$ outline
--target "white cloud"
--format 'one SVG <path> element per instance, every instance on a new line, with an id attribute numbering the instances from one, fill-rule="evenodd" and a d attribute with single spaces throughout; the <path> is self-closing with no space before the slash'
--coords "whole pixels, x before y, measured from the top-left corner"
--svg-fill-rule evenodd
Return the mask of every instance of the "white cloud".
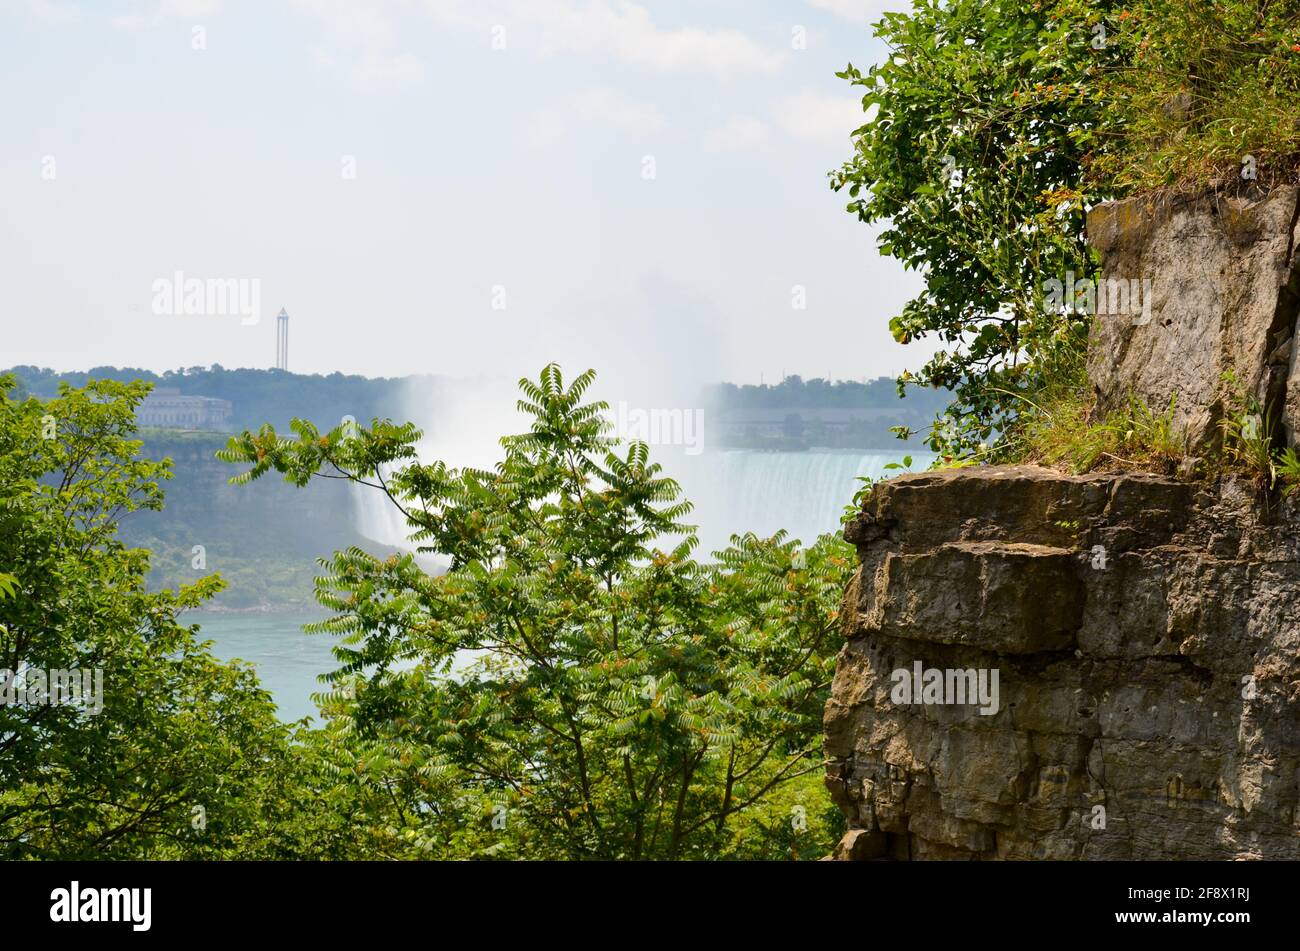
<path id="1" fill-rule="evenodd" d="M 495 24 L 539 30 L 539 49 L 544 53 L 607 54 L 623 62 L 664 72 L 704 72 L 723 79 L 752 74 L 770 74 L 779 71 L 787 59 L 787 51 L 767 48 L 739 30 L 691 27 L 665 28 L 654 23 L 648 9 L 630 0 L 508 0 L 486 10 L 482 0 L 475 0 L 472 6 L 464 0 L 425 0 L 432 16 L 447 22 L 473 24 L 479 28 Z"/>
<path id="2" fill-rule="evenodd" d="M 208 16 L 215 12 L 218 6 L 219 0 L 164 0 L 162 7 L 162 14 L 184 18 Z"/>
<path id="3" fill-rule="evenodd" d="M 910 0 L 808 0 L 809 4 L 813 7 L 861 24 L 876 22 L 884 12 L 899 12 L 911 10 Z"/>
<path id="4" fill-rule="evenodd" d="M 867 122 L 859 99 L 804 91 L 800 93 L 780 98 L 773 105 L 773 116 L 776 123 L 789 135 L 797 140 L 822 144 L 841 144 L 847 142 L 852 132 Z"/>
<path id="5" fill-rule="evenodd" d="M 294 6 L 318 18 L 332 34 L 334 44 L 315 47 L 313 54 L 318 65 L 329 68 L 346 63 L 351 63 L 351 75 L 357 84 L 367 89 L 388 85 L 398 85 L 421 82 L 425 76 L 424 62 L 410 52 L 402 52 L 395 49 L 398 32 L 387 14 L 384 4 L 366 0 L 291 0 Z"/>
<path id="6" fill-rule="evenodd" d="M 546 144 L 563 138 L 573 125 L 596 125 L 631 134 L 656 134 L 667 128 L 668 122 L 661 110 L 653 104 L 631 100 L 619 90 L 601 87 L 583 90 L 561 106 L 545 108 L 534 117 L 529 136 L 535 144 Z"/>
<path id="7" fill-rule="evenodd" d="M 706 150 L 716 152 L 730 152 L 747 151 L 762 147 L 769 141 L 769 127 L 759 119 L 745 115 L 731 115 L 723 125 L 707 132 L 703 138 L 703 143 Z"/>
<path id="8" fill-rule="evenodd" d="M 500 23 L 503 16 L 493 14 L 485 0 L 477 0 L 472 5 L 464 0 L 425 0 L 425 5 L 428 11 L 434 18 L 445 22 L 463 25 L 473 25 L 479 27 Z"/>
<path id="9" fill-rule="evenodd" d="M 319 18 L 335 33 L 358 46 L 372 47 L 387 45 L 392 42 L 395 32 L 391 22 L 377 4 L 363 0 L 352 2 L 338 2 L 334 0 L 291 0 L 292 5 Z"/>
<path id="10" fill-rule="evenodd" d="M 785 53 L 765 49 L 743 33 L 733 30 L 709 30 L 691 27 L 668 30 L 656 26 L 645 8 L 626 0 L 613 5 L 607 2 L 594 2 L 582 7 L 568 0 L 524 0 L 515 6 L 543 26 L 543 45 L 559 51 L 607 52 L 626 62 L 665 71 L 705 71 L 723 78 L 749 73 L 771 73 L 779 70 L 785 58 Z"/>
<path id="11" fill-rule="evenodd" d="M 391 55 L 366 53 L 352 71 L 354 79 L 365 88 L 388 84 L 396 85 L 421 82 L 424 78 L 425 70 L 423 63 L 411 53 L 404 53 Z"/>
<path id="12" fill-rule="evenodd" d="M 26 6 L 32 16 L 48 24 L 62 25 L 80 21 L 80 10 L 70 5 L 56 3 L 51 0 L 27 0 Z"/>
<path id="13" fill-rule="evenodd" d="M 156 25 L 164 18 L 194 19 L 211 15 L 217 12 L 221 0 L 159 0 L 146 10 L 114 16 L 109 20 L 114 27 L 127 30 L 138 30 Z"/>

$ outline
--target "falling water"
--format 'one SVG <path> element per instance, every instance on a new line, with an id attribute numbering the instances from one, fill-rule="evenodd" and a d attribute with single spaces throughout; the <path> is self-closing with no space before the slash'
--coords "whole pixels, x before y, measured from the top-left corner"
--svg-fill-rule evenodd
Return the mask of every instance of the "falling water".
<path id="1" fill-rule="evenodd" d="M 411 547 L 407 540 L 408 529 L 402 512 L 381 491 L 367 486 L 353 485 L 350 492 L 352 522 L 357 531 L 367 538 L 386 546 L 407 549 Z"/>
<path id="2" fill-rule="evenodd" d="M 705 444 L 702 450 L 681 445 L 651 445 L 651 458 L 662 465 L 665 474 L 676 479 L 695 508 L 687 520 L 698 526 L 701 556 L 723 548 L 731 535 L 752 532 L 765 537 L 781 530 L 809 545 L 822 534 L 839 533 L 841 516 L 865 478 L 875 479 L 898 472 L 885 467 L 912 455 L 911 471 L 926 470 L 934 458 L 930 453 L 910 451 L 813 450 L 794 452 L 719 449 Z M 524 430 L 526 422 L 514 407 L 519 394 L 515 385 L 502 379 L 481 378 L 459 380 L 438 378 L 408 396 L 407 417 L 420 426 L 425 436 L 416 449 L 426 463 L 440 458 L 450 466 L 490 468 L 501 458 L 500 436 Z M 410 549 L 404 517 L 381 492 L 354 486 L 353 505 L 354 524 L 363 535 L 385 545 Z M 663 396 L 644 405 L 683 406 L 689 403 Z"/>
<path id="3" fill-rule="evenodd" d="M 800 452 L 732 451 L 713 450 L 694 456 L 662 451 L 651 455 L 662 460 L 666 474 L 678 480 L 695 509 L 687 521 L 697 525 L 702 555 L 725 547 L 730 535 L 751 532 L 764 537 L 782 530 L 808 544 L 824 533 L 839 533 L 841 515 L 862 483 L 861 478 L 875 479 L 896 473 L 885 466 L 901 461 L 903 453 L 818 450 Z M 406 527 L 400 512 L 381 493 L 357 487 L 353 497 L 355 524 L 361 533 L 383 544 L 406 548 Z M 434 436 L 421 446 L 421 458 L 457 462 L 454 446 L 441 446 Z M 933 458 L 929 453 L 913 453 L 912 471 L 926 469 Z"/>
<path id="4" fill-rule="evenodd" d="M 821 450 L 798 452 L 714 451 L 675 460 L 668 473 L 677 477 L 695 508 L 690 519 L 698 525 L 702 554 L 724 548 L 730 535 L 750 532 L 766 537 L 784 529 L 790 536 L 810 545 L 819 535 L 841 531 L 840 518 L 861 485 L 860 477 L 876 479 L 896 472 L 884 466 L 901 461 L 904 453 Z M 933 457 L 929 454 L 912 453 L 912 471 L 927 469 Z"/>

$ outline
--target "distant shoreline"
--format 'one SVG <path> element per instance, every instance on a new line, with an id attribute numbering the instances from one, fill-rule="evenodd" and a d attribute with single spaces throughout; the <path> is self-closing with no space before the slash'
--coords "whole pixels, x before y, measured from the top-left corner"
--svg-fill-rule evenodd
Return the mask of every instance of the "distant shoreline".
<path id="1" fill-rule="evenodd" d="M 195 614 L 212 615 L 225 615 L 310 614 L 318 615 L 323 618 L 329 616 L 329 612 L 323 610 L 317 605 L 300 602 L 285 602 L 242 607 L 230 607 L 219 605 L 209 605 L 187 609 L 182 612 L 182 617 Z"/>

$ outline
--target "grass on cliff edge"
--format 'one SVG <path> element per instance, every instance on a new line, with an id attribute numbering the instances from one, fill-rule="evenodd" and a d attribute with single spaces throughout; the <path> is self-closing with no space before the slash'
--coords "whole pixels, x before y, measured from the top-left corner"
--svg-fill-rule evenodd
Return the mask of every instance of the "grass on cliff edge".
<path id="1" fill-rule="evenodd" d="M 974 457 L 965 462 L 1032 463 L 1080 474 L 1097 470 L 1130 469 L 1173 474 L 1187 457 L 1186 441 L 1173 424 L 1175 403 L 1157 410 L 1132 397 L 1122 411 L 1099 415 L 1086 371 L 1086 337 L 1070 334 L 1042 355 L 1036 377 L 1039 382 L 1027 392 L 1003 392 L 1019 401 L 1019 412 L 984 458 Z"/>
<path id="2" fill-rule="evenodd" d="M 1172 475 L 1187 456 L 1185 440 L 1173 425 L 1174 403 L 1162 411 L 1153 410 L 1137 398 L 1130 398 L 1127 408 L 1098 418 L 1093 397 L 1086 388 L 1053 386 L 1038 394 L 1042 401 L 1021 417 L 1021 424 L 1009 447 L 1010 455 L 1020 461 L 1064 468 L 1076 474 L 1105 469 L 1139 469 Z"/>
<path id="3" fill-rule="evenodd" d="M 1047 379 L 1057 379 L 1025 399 L 1027 405 L 1005 443 L 1003 461 L 1028 462 L 1065 469 L 1076 474 L 1110 470 L 1141 470 L 1171 475 L 1183 469 L 1205 478 L 1233 473 L 1249 480 L 1262 495 L 1279 488 L 1285 497 L 1300 489 L 1300 457 L 1294 448 L 1275 446 L 1272 434 L 1276 428 L 1273 408 L 1260 406 L 1231 371 L 1220 380 L 1220 398 L 1225 417 L 1220 422 L 1221 439 L 1217 448 L 1195 461 L 1188 454 L 1186 437 L 1174 424 L 1176 396 L 1163 409 L 1156 409 L 1130 394 L 1126 408 L 1101 416 L 1080 364 Z"/>
<path id="4" fill-rule="evenodd" d="M 1265 185 L 1296 181 L 1300 155 L 1300 0 L 1133 0 L 1129 3 L 1099 4 L 1095 13 L 1106 28 L 1098 95 L 1107 105 L 1089 178 L 1110 193 L 1247 182 Z M 1091 8 L 1095 0 L 1062 0 L 1066 8 L 1078 1 Z"/>

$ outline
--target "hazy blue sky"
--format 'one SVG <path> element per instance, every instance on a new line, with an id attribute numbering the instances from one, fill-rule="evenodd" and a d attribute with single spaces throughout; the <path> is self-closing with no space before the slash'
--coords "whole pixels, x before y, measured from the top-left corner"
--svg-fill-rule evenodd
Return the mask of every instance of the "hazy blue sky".
<path id="1" fill-rule="evenodd" d="M 0 139 L 0 273 L 6 290 L 2 364 L 31 363 L 69 370 L 112 363 L 161 369 L 188 365 L 269 366 L 274 362 L 274 315 L 282 305 L 292 314 L 290 368 L 304 372 L 521 374 L 553 359 L 615 372 L 752 382 L 784 372 L 854 378 L 895 372 L 923 357 L 891 342 L 885 324 L 919 281 L 876 253 L 872 232 L 847 214 L 824 176 L 849 154 L 848 133 L 861 122 L 857 95 L 832 73 L 849 62 L 866 67 L 882 53 L 866 24 L 880 13 L 883 0 L 353 0 L 176 0 L 144 2 L 6 0 L 0 7 L 0 71 L 6 91 Z M 154 313 L 153 283 L 178 271 L 194 277 L 259 280 L 261 320 Z M 791 306 L 796 284 L 806 289 L 806 310 Z"/>

